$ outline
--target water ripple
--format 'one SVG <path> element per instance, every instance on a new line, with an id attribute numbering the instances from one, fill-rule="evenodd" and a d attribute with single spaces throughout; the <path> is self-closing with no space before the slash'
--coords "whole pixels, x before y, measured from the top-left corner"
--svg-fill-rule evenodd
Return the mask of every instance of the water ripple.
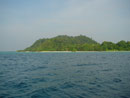
<path id="1" fill-rule="evenodd" d="M 130 56 L 130 52 L 115 52 L 111 53 L 107 52 L 102 52 L 68 53 L 20 53 L 14 52 L 12 53 L 0 53 L 0 98 L 130 98 L 130 82 L 129 84 L 130 78 L 130 64 L 129 60 Z"/>

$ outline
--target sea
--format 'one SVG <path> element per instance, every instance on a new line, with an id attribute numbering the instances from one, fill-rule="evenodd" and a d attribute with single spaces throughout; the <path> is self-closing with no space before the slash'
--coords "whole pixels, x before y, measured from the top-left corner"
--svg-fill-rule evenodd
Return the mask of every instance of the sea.
<path id="1" fill-rule="evenodd" d="M 27 52 L 29 53 L 21 52 L 0 52 L 0 98 L 130 98 L 130 52 Z"/>

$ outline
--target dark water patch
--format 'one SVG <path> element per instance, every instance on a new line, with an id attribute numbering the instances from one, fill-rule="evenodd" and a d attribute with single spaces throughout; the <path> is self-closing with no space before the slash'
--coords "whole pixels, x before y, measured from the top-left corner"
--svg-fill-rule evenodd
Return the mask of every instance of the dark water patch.
<path id="1" fill-rule="evenodd" d="M 21 82 L 19 83 L 14 85 L 15 88 L 20 88 L 21 89 L 22 88 L 26 88 L 30 86 L 26 84 L 27 83 Z"/>
<path id="2" fill-rule="evenodd" d="M 18 59 L 16 58 L 8 58 L 9 61 L 16 61 Z"/>
<path id="3" fill-rule="evenodd" d="M 26 95 L 31 96 L 31 98 L 52 98 L 53 94 L 55 94 L 56 92 L 58 93 L 55 95 L 59 95 L 57 94 L 62 92 L 56 87 L 49 87 L 47 88 L 42 88 L 34 91 L 29 94 Z"/>
<path id="4" fill-rule="evenodd" d="M 98 81 L 102 81 L 101 78 L 97 77 L 95 77 L 95 81 L 97 82 Z"/>
<path id="5" fill-rule="evenodd" d="M 59 90 L 59 89 L 55 87 L 49 87 L 45 90 L 48 92 L 60 91 Z"/>
<path id="6" fill-rule="evenodd" d="M 50 98 L 51 96 L 47 93 L 45 89 L 41 88 L 43 89 L 36 90 L 32 92 L 29 94 L 26 95 L 31 96 L 31 98 Z"/>
<path id="7" fill-rule="evenodd" d="M 28 71 L 33 71 L 45 69 L 48 67 L 45 66 L 32 66 L 32 67 L 24 70 L 25 72 Z"/>
<path id="8" fill-rule="evenodd" d="M 35 68 L 39 69 L 44 69 L 48 67 L 45 66 L 40 66 Z"/>
<path id="9" fill-rule="evenodd" d="M 8 94 L 0 94 L 0 98 L 9 98 L 10 95 Z"/>
<path id="10" fill-rule="evenodd" d="M 118 83 L 122 82 L 122 80 L 118 78 L 114 78 L 113 81 L 113 82 Z"/>
<path id="11" fill-rule="evenodd" d="M 105 69 L 100 71 L 106 71 L 104 72 L 111 71 L 112 71 L 112 69 Z"/>
<path id="12" fill-rule="evenodd" d="M 16 83 L 13 81 L 6 81 L 2 84 L 3 86 L 4 87 L 9 88 L 7 87 L 13 88 L 13 85 Z"/>
<path id="13" fill-rule="evenodd" d="M 2 76 L 4 73 L 5 72 L 0 72 L 0 76 Z"/>
<path id="14" fill-rule="evenodd" d="M 99 85 L 95 85 L 99 88 L 103 87 L 102 86 L 98 84 Z"/>
<path id="15" fill-rule="evenodd" d="M 87 92 L 88 92 L 94 95 L 98 96 L 100 96 L 96 93 L 99 92 L 99 89 L 95 88 L 88 88 Z"/>
<path id="16" fill-rule="evenodd" d="M 82 70 L 77 70 L 76 73 L 82 73 L 84 71 Z"/>
<path id="17" fill-rule="evenodd" d="M 80 95 L 76 95 L 76 98 L 86 98 L 84 96 Z"/>
<path id="18" fill-rule="evenodd" d="M 110 63 L 101 63 L 102 65 L 106 65 Z"/>
<path id="19" fill-rule="evenodd" d="M 66 82 L 60 86 L 60 88 L 65 89 L 72 88 L 76 86 L 74 83 L 68 82 Z"/>
<path id="20" fill-rule="evenodd" d="M 31 98 L 50 98 L 50 96 L 45 94 L 35 94 L 31 95 Z"/>
<path id="21" fill-rule="evenodd" d="M 120 98 L 130 98 L 130 97 L 124 96 L 120 96 Z"/>
<path id="22" fill-rule="evenodd" d="M 111 90 L 119 91 L 118 90 L 118 89 L 112 86 L 106 86 Z"/>
<path id="23" fill-rule="evenodd" d="M 101 88 L 103 86 L 99 84 L 95 81 L 96 82 L 90 82 L 89 84 L 97 88 Z"/>
<path id="24" fill-rule="evenodd" d="M 58 74 L 54 73 L 48 73 L 44 75 L 51 76 L 56 76 Z"/>
<path id="25" fill-rule="evenodd" d="M 22 89 L 20 90 L 25 89 L 32 86 L 30 85 L 32 84 L 28 84 L 25 82 L 12 81 L 8 81 L 4 83 L 3 82 L 4 90 L 6 88 L 10 89 L 13 88 L 13 90 L 16 89 Z"/>
<path id="26" fill-rule="evenodd" d="M 91 82 L 88 84 L 92 85 L 96 85 L 96 82 Z"/>
<path id="27" fill-rule="evenodd" d="M 54 82 L 63 81 L 63 79 L 54 79 L 50 80 L 50 82 Z"/>
<path id="28" fill-rule="evenodd" d="M 5 66 L 6 67 L 11 65 L 9 64 L 1 64 L 0 66 Z"/>
<path id="29" fill-rule="evenodd" d="M 31 80 L 33 84 L 34 83 L 45 82 L 49 81 L 48 80 L 48 78 L 45 78 L 41 77 L 39 78 L 34 78 Z"/>
<path id="30" fill-rule="evenodd" d="M 74 66 L 95 66 L 100 64 L 92 63 L 88 63 L 90 64 L 78 64 Z"/>
<path id="31" fill-rule="evenodd" d="M 106 59 L 108 57 L 102 57 L 102 59 Z"/>
<path id="32" fill-rule="evenodd" d="M 89 94 L 87 93 L 81 93 L 82 97 L 84 98 L 88 97 L 86 98 L 90 98 Z"/>

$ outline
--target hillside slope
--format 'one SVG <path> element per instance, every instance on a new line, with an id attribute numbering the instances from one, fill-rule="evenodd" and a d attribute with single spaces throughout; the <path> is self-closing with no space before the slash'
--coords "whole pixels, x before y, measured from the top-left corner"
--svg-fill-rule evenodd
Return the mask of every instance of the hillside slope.
<path id="1" fill-rule="evenodd" d="M 33 45 L 25 49 L 24 51 L 75 51 L 80 50 L 78 51 L 82 50 L 80 49 L 82 45 L 87 44 L 99 44 L 94 40 L 93 40 L 90 38 L 82 35 L 73 37 L 71 36 L 63 35 L 59 35 L 61 36 L 57 36 L 52 38 L 44 39 L 45 38 L 37 40 Z"/>

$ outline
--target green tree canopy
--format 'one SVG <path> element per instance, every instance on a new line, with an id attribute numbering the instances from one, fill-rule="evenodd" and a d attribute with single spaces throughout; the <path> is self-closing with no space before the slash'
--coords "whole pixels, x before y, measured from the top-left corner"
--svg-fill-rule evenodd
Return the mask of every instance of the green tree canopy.
<path id="1" fill-rule="evenodd" d="M 128 42 L 122 40 L 115 44 L 115 43 L 107 41 L 104 41 L 104 42 L 100 44 L 91 38 L 87 37 L 83 35 L 75 36 L 76 37 L 64 35 L 60 35 L 52 38 L 46 38 L 40 39 L 35 42 L 34 43 L 34 44 L 27 48 L 23 50 L 20 51 L 130 51 L 130 41 L 126 41 Z"/>

